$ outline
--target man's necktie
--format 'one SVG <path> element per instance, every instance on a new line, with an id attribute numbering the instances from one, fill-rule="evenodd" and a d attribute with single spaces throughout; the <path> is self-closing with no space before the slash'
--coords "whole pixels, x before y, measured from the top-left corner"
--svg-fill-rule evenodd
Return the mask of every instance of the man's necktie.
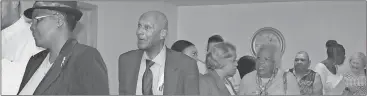
<path id="1" fill-rule="evenodd" d="M 155 63 L 152 61 L 147 59 L 146 62 L 146 69 L 143 75 L 142 89 L 143 95 L 153 95 L 152 87 L 153 79 L 153 75 L 151 69 L 150 71 L 150 67 Z"/>

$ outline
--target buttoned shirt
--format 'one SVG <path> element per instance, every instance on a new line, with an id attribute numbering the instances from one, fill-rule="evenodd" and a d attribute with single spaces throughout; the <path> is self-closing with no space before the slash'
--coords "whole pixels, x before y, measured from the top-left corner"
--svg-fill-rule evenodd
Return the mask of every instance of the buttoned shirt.
<path id="1" fill-rule="evenodd" d="M 166 47 L 163 47 L 157 56 L 152 59 L 149 58 L 146 52 L 143 53 L 143 58 L 142 56 L 140 68 L 138 75 L 138 78 L 136 90 L 136 95 L 142 95 L 142 83 L 143 75 L 145 71 L 146 67 L 146 60 L 148 59 L 153 61 L 154 63 L 155 64 L 151 66 L 150 69 L 152 71 L 153 77 L 153 82 L 152 87 L 153 95 L 163 95 L 164 81 L 164 72 L 166 57 Z"/>

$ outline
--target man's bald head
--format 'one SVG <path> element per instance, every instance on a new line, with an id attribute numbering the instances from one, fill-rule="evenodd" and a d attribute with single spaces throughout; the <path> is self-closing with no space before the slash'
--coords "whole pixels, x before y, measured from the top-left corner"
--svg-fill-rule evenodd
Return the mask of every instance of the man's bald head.
<path id="1" fill-rule="evenodd" d="M 148 49 L 148 50 L 152 49 L 157 48 L 164 45 L 164 41 L 168 33 L 168 22 L 167 18 L 165 14 L 159 11 L 148 11 L 141 15 L 138 22 L 137 36 L 138 38 L 138 48 L 141 49 Z"/>
<path id="2" fill-rule="evenodd" d="M 168 20 L 165 14 L 159 11 L 147 11 L 149 12 L 144 12 L 146 13 L 142 14 L 139 20 L 144 19 L 150 19 L 154 21 L 154 27 L 158 29 L 161 29 L 168 30 Z"/>
<path id="3" fill-rule="evenodd" d="M 309 56 L 307 52 L 303 51 L 299 51 L 301 52 L 297 52 L 296 57 L 302 57 L 308 60 L 309 60 Z"/>

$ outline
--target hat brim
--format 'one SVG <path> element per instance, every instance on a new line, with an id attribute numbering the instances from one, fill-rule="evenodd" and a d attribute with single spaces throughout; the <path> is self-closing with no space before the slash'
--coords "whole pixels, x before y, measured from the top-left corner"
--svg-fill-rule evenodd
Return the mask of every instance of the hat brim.
<path id="1" fill-rule="evenodd" d="M 32 19 L 32 15 L 34 10 L 37 9 L 46 9 L 58 11 L 63 12 L 67 13 L 66 14 L 75 16 L 75 20 L 78 21 L 80 20 L 83 14 L 81 11 L 73 8 L 61 7 L 38 7 L 34 8 L 30 8 L 24 11 L 24 16 L 30 19 Z"/>

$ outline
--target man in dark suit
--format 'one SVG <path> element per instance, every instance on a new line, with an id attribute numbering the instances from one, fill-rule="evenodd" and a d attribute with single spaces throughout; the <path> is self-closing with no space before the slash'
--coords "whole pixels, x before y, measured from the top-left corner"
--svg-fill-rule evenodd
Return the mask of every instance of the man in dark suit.
<path id="1" fill-rule="evenodd" d="M 140 17 L 136 34 L 138 38 L 137 44 L 139 49 L 130 51 L 120 55 L 119 60 L 119 94 L 122 95 L 199 95 L 199 82 L 198 78 L 199 74 L 197 66 L 195 60 L 181 53 L 172 50 L 167 48 L 164 43 L 166 37 L 168 33 L 168 21 L 166 17 L 162 12 L 156 11 L 150 11 L 145 13 Z"/>
<path id="2" fill-rule="evenodd" d="M 76 9 L 77 3 L 76 1 L 36 1 L 33 7 L 26 10 L 24 13 L 25 17 L 32 19 L 31 29 L 37 46 L 40 47 L 47 49 L 31 57 L 27 65 L 21 84 L 18 94 L 21 95 L 101 95 L 108 95 L 109 93 L 107 69 L 105 64 L 100 54 L 96 49 L 86 45 L 80 44 L 74 39 L 70 38 L 77 22 L 82 17 L 82 12 Z"/>

